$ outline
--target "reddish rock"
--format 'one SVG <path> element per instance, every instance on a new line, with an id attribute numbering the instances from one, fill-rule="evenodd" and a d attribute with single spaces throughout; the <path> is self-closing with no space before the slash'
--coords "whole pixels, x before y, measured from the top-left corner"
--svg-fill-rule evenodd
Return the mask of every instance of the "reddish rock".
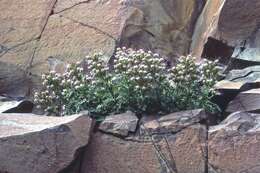
<path id="1" fill-rule="evenodd" d="M 238 112 L 231 115 L 219 125 L 210 128 L 209 133 L 208 151 L 209 153 L 208 157 L 209 159 L 209 173 L 258 173 L 260 169 L 259 163 L 260 157 L 260 130 L 259 132 L 260 114 L 253 114 Z"/>
<path id="2" fill-rule="evenodd" d="M 82 165 L 81 173 L 133 173 L 131 172 L 140 173 L 159 173 L 163 172 L 194 173 L 201 173 L 205 172 L 206 164 L 205 158 L 206 150 L 206 138 L 207 132 L 205 126 L 196 125 L 189 127 L 176 134 L 160 135 L 153 136 L 153 143 L 150 137 L 140 136 L 136 138 L 121 139 L 114 136 L 98 132 L 93 135 L 91 141 L 87 147 Z"/>
<path id="3" fill-rule="evenodd" d="M 40 116 L 29 114 L 0 114 L 0 172 L 9 173 L 57 173 L 66 168 L 77 158 L 79 150 L 83 147 L 87 145 L 92 127 L 92 120 L 87 116 L 79 114 L 66 117 L 54 117 Z"/>
<path id="4" fill-rule="evenodd" d="M 240 111 L 253 111 L 255 112 L 260 110 L 260 89 L 250 89 L 252 90 L 245 91 L 240 93 L 229 103 L 227 108 L 225 111 L 230 113 Z"/>

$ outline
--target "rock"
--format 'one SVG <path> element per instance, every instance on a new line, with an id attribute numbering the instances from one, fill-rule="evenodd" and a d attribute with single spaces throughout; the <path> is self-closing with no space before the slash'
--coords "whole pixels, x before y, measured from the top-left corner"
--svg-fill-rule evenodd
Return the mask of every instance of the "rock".
<path id="1" fill-rule="evenodd" d="M 252 66 L 242 69 L 238 69 L 229 71 L 226 76 L 224 80 L 218 82 L 215 86 L 215 87 L 217 90 L 226 92 L 227 91 L 243 91 L 259 87 L 260 85 L 260 66 Z"/>
<path id="2" fill-rule="evenodd" d="M 19 67 L 11 64 L 5 63 L 0 61 L 0 95 L 6 94 L 9 96 L 18 98 L 20 97 L 24 97 L 28 95 L 29 95 L 31 87 L 32 87 L 30 78 L 27 76 L 26 72 Z"/>
<path id="3" fill-rule="evenodd" d="M 188 0 L 184 1 L 176 0 L 171 0 L 167 1 L 163 0 L 153 1 L 155 0 L 130 1 L 126 0 L 122 1 L 114 0 L 107 1 L 79 0 L 62 1 L 52 0 L 40 0 L 34 3 L 29 0 L 23 0 L 18 3 L 14 0 L 4 0 L 0 2 L 1 9 L 0 21 L 2 24 L 0 28 L 0 52 L 1 62 L 19 66 L 29 74 L 38 75 L 51 69 L 47 63 L 49 56 L 67 62 L 75 62 L 84 58 L 88 53 L 92 53 L 98 51 L 103 51 L 109 58 L 113 55 L 116 47 L 121 46 L 125 46 L 135 48 L 141 48 L 159 53 L 165 56 L 172 56 L 172 60 L 177 56 L 188 53 L 195 21 L 202 10 L 204 4 L 204 0 Z"/>
<path id="4" fill-rule="evenodd" d="M 192 34 L 195 22 L 200 13 L 201 12 L 205 2 L 204 0 L 188 0 L 184 1 L 178 0 L 156 0 L 130 1 L 126 0 L 126 6 L 128 6 L 129 10 L 132 9 L 132 13 L 130 13 L 128 18 L 126 18 L 124 27 L 122 31 L 121 41 L 121 45 L 128 46 L 126 47 L 140 48 L 148 50 L 152 50 L 162 55 L 170 57 L 172 62 L 177 57 L 184 54 L 188 54 L 191 41 Z"/>
<path id="5" fill-rule="evenodd" d="M 198 19 L 196 23 L 192 38 L 191 49 L 192 54 L 197 57 L 201 57 L 203 52 L 204 45 L 207 43 L 209 37 L 210 39 L 214 33 L 216 33 L 218 23 L 220 14 L 224 4 L 225 4 L 226 0 L 219 0 L 217 1 L 206 1 L 206 3 L 203 10 Z"/>
<path id="6" fill-rule="evenodd" d="M 34 173 L 57 173 L 70 165 L 77 156 L 80 149 L 88 144 L 90 134 L 92 125 L 92 120 L 87 116 L 81 114 L 64 117 L 57 117 L 39 116 L 31 114 L 0 114 L 0 172 L 17 173 L 23 173 L 27 172 Z"/>
<path id="7" fill-rule="evenodd" d="M 224 80 L 217 82 L 215 86 L 216 89 L 221 91 L 225 90 L 223 91 L 228 90 L 234 90 L 238 91 L 242 89 L 242 87 L 246 84 L 243 82 L 235 82 L 227 80 Z"/>
<path id="8" fill-rule="evenodd" d="M 175 133 L 187 127 L 200 122 L 204 120 L 206 120 L 207 116 L 204 110 L 200 109 L 196 109 L 198 110 L 183 111 L 170 114 L 153 120 L 149 120 L 142 123 L 141 126 L 141 131 L 149 132 L 150 134 L 165 133 L 170 133 L 168 132 Z"/>
<path id="9" fill-rule="evenodd" d="M 256 112 L 260 110 L 260 89 L 258 88 L 259 89 L 254 89 L 242 92 L 237 95 L 228 105 L 226 112 L 230 113 L 240 111 L 251 111 Z"/>
<path id="10" fill-rule="evenodd" d="M 147 140 L 143 140 L 142 138 L 134 140 L 127 140 L 99 132 L 93 134 L 92 139 L 86 149 L 84 158 L 82 165 L 81 173 L 89 173 L 87 172 L 96 173 L 133 173 L 131 172 L 140 173 L 171 173 L 175 172 L 182 173 L 200 173 L 205 172 L 205 167 L 206 161 L 205 157 L 206 147 L 206 140 L 207 132 L 205 127 L 201 125 L 193 125 L 175 134 L 163 134 L 152 137 L 153 141 L 149 136 Z"/>
<path id="11" fill-rule="evenodd" d="M 16 100 L 2 101 L 0 99 L 0 113 L 32 113 L 32 112 L 34 105 L 31 101 L 27 100 L 15 101 Z"/>
<path id="12" fill-rule="evenodd" d="M 128 136 L 129 132 L 135 132 L 137 126 L 138 120 L 138 119 L 135 114 L 129 111 L 127 112 L 122 114 L 118 114 L 109 116 L 106 117 L 104 121 L 100 124 L 99 129 L 104 132 L 111 133 L 117 135 L 123 136 L 124 137 Z"/>
<path id="13" fill-rule="evenodd" d="M 259 172 L 260 166 L 259 167 L 260 151 L 259 128 L 260 118 L 260 114 L 252 114 L 244 112 L 237 112 L 232 114 L 218 126 L 210 127 L 209 131 L 208 148 L 209 155 L 208 156 L 209 167 L 210 173 L 220 172 L 223 173 L 236 173 L 240 172 L 255 173 Z"/>
<path id="14" fill-rule="evenodd" d="M 193 54 L 199 57 L 203 54 L 204 45 L 207 43 L 215 44 L 210 40 L 214 39 L 218 41 L 223 45 L 228 45 L 226 46 L 231 47 L 232 52 L 227 48 L 220 49 L 214 50 L 213 54 L 218 55 L 219 52 L 228 52 L 228 54 L 222 53 L 222 57 L 214 57 L 217 58 L 222 58 L 227 59 L 231 57 L 236 58 L 240 58 L 245 60 L 254 61 L 259 61 L 260 44 L 259 37 L 260 31 L 259 33 L 260 16 L 258 12 L 260 8 L 260 4 L 258 0 L 245 1 L 243 0 L 221 0 L 217 1 L 207 1 L 206 5 L 197 22 L 194 33 L 192 43 L 191 50 Z M 206 54 L 202 56 L 209 56 Z"/>

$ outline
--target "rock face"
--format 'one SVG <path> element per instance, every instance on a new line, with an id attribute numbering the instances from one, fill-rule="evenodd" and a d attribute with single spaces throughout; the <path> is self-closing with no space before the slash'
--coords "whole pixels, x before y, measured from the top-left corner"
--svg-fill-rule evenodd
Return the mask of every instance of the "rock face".
<path id="1" fill-rule="evenodd" d="M 99 129 L 107 133 L 111 133 L 117 135 L 123 136 L 124 137 L 128 136 L 129 132 L 135 132 L 135 131 L 137 127 L 138 119 L 135 114 L 129 111 L 128 112 L 121 114 L 113 115 L 106 117 L 104 121 L 100 124 Z"/>
<path id="2" fill-rule="evenodd" d="M 0 100 L 0 113 L 32 113 L 33 107 L 34 106 L 33 103 L 27 100 L 23 100 L 19 101 L 9 100 L 1 101 L 1 98 Z"/>
<path id="3" fill-rule="evenodd" d="M 92 120 L 86 116 L 80 114 L 67 117 L 52 117 L 40 116 L 29 114 L 0 114 L 0 121 L 0 172 L 15 173 L 22 173 L 26 172 L 37 173 L 57 173 L 70 165 L 73 160 L 77 157 L 78 153 L 77 153 L 80 148 L 85 146 L 88 142 L 92 124 Z"/>
<path id="4" fill-rule="evenodd" d="M 160 0 L 156 1 L 152 0 L 144 0 L 140 1 L 134 0 L 125 0 L 121 1 L 115 0 L 74 0 L 68 1 L 46 0 L 41 0 L 32 3 L 30 0 L 25 0 L 17 2 L 14 0 L 4 0 L 0 2 L 1 9 L 0 20 L 1 24 L 0 29 L 0 62 L 18 66 L 24 72 L 25 76 L 21 76 L 22 73 L 15 73 L 10 75 L 10 71 L 0 69 L 0 83 L 6 83 L 5 76 L 14 76 L 20 80 L 15 82 L 22 85 L 23 81 L 33 76 L 49 70 L 48 59 L 53 58 L 67 62 L 75 62 L 83 59 L 86 55 L 95 51 L 103 51 L 107 56 L 112 56 L 117 46 L 125 46 L 135 48 L 141 48 L 149 50 L 165 55 L 174 57 L 180 55 L 188 53 L 192 34 L 195 22 L 204 4 L 204 0 Z M 0 91 L 5 90 L 0 84 Z M 8 79 L 7 85 L 12 84 Z M 6 89 L 8 86 L 3 85 Z"/>
<path id="5" fill-rule="evenodd" d="M 242 0 L 219 0 L 217 1 L 207 1 L 204 9 L 196 25 L 196 28 L 193 36 L 193 40 L 191 50 L 195 55 L 200 56 L 203 54 L 203 47 L 207 42 L 211 44 L 215 45 L 214 40 L 219 44 L 224 46 L 223 50 L 219 49 L 214 50 L 203 56 L 208 56 L 211 54 L 225 58 L 234 57 L 244 59 L 244 60 L 259 61 L 259 50 L 260 46 L 259 37 L 260 31 L 259 33 L 260 16 L 258 12 L 260 8 L 260 2 L 257 0 L 246 1 Z M 230 48 L 226 47 L 226 49 L 224 45 L 231 46 Z"/>
<path id="6" fill-rule="evenodd" d="M 208 147 L 209 157 L 209 173 L 236 173 L 240 172 L 255 173 L 259 172 L 260 168 L 259 164 L 260 154 L 259 126 L 260 120 L 260 114 L 253 114 L 238 112 L 231 115 L 223 122 L 220 125 L 210 128 L 209 133 L 209 142 Z"/>
<path id="7" fill-rule="evenodd" d="M 260 109 L 260 89 L 258 88 L 259 89 L 254 89 L 242 92 L 237 95 L 229 104 L 226 110 L 226 112 L 233 113 L 231 112 L 244 111 L 249 111 L 258 112 Z"/>
<path id="8" fill-rule="evenodd" d="M 146 133 L 137 133 L 124 139 L 100 132 L 94 133 L 89 144 L 86 149 L 84 158 L 82 165 L 81 173 L 129 173 L 135 172 L 136 173 L 171 173 L 175 172 L 182 173 L 200 173 L 205 172 L 206 166 L 206 148 L 207 130 L 205 126 L 198 123 L 193 119 L 200 119 L 199 116 L 194 117 L 190 111 L 190 114 L 184 112 L 166 117 L 163 123 L 164 125 L 169 124 L 171 125 L 167 127 L 169 131 L 160 132 L 155 129 L 156 133 L 152 134 L 147 129 Z M 151 122 L 147 121 L 145 123 L 152 124 L 153 120 Z M 188 119 L 195 123 L 188 123 Z M 186 118 L 180 117 L 182 113 Z M 203 112 L 195 110 L 192 112 Z M 180 129 L 181 125 L 184 129 Z M 140 123 L 142 127 L 144 124 Z"/>
<path id="9" fill-rule="evenodd" d="M 202 120 L 206 120 L 207 116 L 204 110 L 200 109 L 196 110 L 194 110 L 178 112 L 163 116 L 163 117 L 150 121 L 145 121 L 142 125 L 140 130 L 144 132 L 149 132 L 150 134 L 165 133 L 175 133 L 182 130 L 183 129 L 194 124 L 201 122 Z"/>

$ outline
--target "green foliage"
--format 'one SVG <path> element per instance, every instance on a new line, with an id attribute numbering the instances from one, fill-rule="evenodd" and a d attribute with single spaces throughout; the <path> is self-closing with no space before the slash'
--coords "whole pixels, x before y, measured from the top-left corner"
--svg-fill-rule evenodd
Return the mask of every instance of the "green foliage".
<path id="1" fill-rule="evenodd" d="M 104 60 L 104 55 L 100 53 L 86 57 L 86 66 L 83 70 L 81 63 L 72 64 L 68 64 L 66 73 L 60 74 L 53 72 L 42 75 L 42 91 L 35 93 L 35 102 L 47 112 L 53 113 L 59 116 L 68 115 L 79 112 L 83 110 L 88 110 L 95 116 L 103 117 L 112 113 L 121 113 L 130 110 L 139 114 L 151 114 L 156 113 L 163 114 L 176 111 L 189 109 L 202 108 L 208 111 L 213 112 L 217 111 L 217 106 L 211 102 L 211 98 L 215 95 L 214 87 L 218 74 L 218 69 L 215 67 L 217 62 L 205 61 L 199 64 L 195 64 L 195 59 L 190 56 L 180 58 L 178 64 L 174 67 L 167 69 L 165 60 L 158 55 L 151 52 L 146 52 L 142 50 L 135 51 L 131 49 L 122 48 L 118 48 L 115 57 L 113 66 L 110 70 Z"/>

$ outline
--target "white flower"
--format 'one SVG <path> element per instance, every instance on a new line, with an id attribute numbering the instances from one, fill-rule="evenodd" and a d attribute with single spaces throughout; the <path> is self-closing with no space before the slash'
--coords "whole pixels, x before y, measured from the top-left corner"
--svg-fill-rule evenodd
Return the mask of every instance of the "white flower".
<path id="1" fill-rule="evenodd" d="M 46 77 L 46 75 L 44 74 L 42 74 L 42 79 L 45 79 Z"/>

